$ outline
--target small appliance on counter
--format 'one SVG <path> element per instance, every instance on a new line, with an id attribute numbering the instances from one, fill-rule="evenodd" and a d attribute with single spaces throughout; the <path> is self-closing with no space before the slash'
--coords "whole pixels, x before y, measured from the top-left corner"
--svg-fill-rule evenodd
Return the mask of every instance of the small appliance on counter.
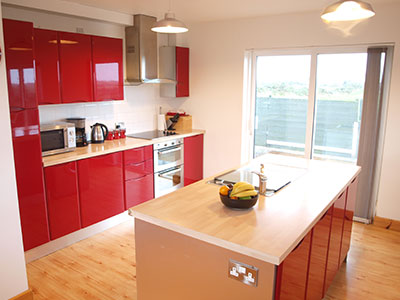
<path id="1" fill-rule="evenodd" d="M 91 132 L 91 143 L 104 143 L 105 140 L 108 135 L 108 127 L 103 124 L 99 123 L 95 123 L 95 124 L 91 126 L 92 131 Z"/>
<path id="2" fill-rule="evenodd" d="M 85 118 L 68 118 L 65 120 L 69 123 L 71 123 L 75 124 L 76 140 L 76 147 L 83 147 L 88 145 L 85 131 Z"/>
<path id="3" fill-rule="evenodd" d="M 76 146 L 75 126 L 71 123 L 53 123 L 49 124 L 40 124 L 40 132 L 42 151 L 42 156 L 46 156 L 56 154 L 67 152 L 75 150 Z"/>

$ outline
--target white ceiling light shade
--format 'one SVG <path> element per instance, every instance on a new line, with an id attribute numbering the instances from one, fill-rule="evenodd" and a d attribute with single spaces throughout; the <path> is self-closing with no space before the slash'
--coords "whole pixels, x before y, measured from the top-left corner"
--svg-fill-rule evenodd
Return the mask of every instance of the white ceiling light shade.
<path id="1" fill-rule="evenodd" d="M 176 19 L 174 13 L 170 12 L 166 12 L 165 15 L 164 19 L 161 20 L 156 22 L 151 29 L 153 31 L 160 33 L 181 33 L 186 32 L 189 30 L 188 29 L 184 23 Z"/>
<path id="2" fill-rule="evenodd" d="M 333 4 L 329 6 L 325 9 L 321 15 L 321 18 L 327 21 L 347 21 L 364 19 L 369 18 L 375 15 L 375 12 L 370 4 L 362 1 L 358 1 L 344 0 L 345 1 L 340 1 Z"/>

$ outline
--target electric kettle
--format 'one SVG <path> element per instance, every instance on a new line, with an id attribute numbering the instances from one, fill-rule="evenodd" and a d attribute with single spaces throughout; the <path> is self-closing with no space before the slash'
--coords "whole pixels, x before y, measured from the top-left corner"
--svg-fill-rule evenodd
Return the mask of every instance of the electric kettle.
<path id="1" fill-rule="evenodd" d="M 97 123 L 91 126 L 92 131 L 91 132 L 91 142 L 94 143 L 103 143 L 106 138 L 108 134 L 108 129 L 105 125 L 100 123 Z"/>

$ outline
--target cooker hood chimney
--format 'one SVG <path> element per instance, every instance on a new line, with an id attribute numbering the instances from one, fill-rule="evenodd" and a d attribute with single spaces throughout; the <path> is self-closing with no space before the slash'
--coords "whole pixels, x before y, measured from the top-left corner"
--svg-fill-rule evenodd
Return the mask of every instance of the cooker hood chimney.
<path id="1" fill-rule="evenodd" d="M 152 31 L 151 28 L 157 20 L 156 17 L 138 14 L 139 15 L 134 15 L 134 26 L 125 27 L 126 57 L 126 78 L 125 85 L 138 85 L 144 83 L 176 83 L 175 81 L 167 79 L 158 79 L 157 54 L 157 33 Z"/>

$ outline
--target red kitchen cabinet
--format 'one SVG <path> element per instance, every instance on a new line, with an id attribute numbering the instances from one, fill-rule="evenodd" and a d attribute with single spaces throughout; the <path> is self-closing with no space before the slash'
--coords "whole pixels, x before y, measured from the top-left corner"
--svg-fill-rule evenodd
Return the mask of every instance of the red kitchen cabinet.
<path id="1" fill-rule="evenodd" d="M 93 101 L 93 90 L 92 67 L 91 36 L 82 34 L 75 33 L 59 32 L 59 45 L 60 67 L 61 91 L 62 103 L 84 102 Z"/>
<path id="2" fill-rule="evenodd" d="M 44 187 L 40 133 L 39 126 L 39 117 L 37 109 L 25 109 L 27 110 L 12 111 L 10 115 L 11 121 L 15 167 L 21 225 L 25 252 L 26 251 L 49 241 L 49 234 L 46 203 L 44 191 Z"/>
<path id="3" fill-rule="evenodd" d="M 45 178 L 46 193 L 51 241 L 53 240 L 80 229 L 81 227 L 77 180 L 77 162 L 72 162 L 44 168 Z"/>
<path id="4" fill-rule="evenodd" d="M 184 138 L 184 185 L 186 186 L 195 182 L 203 179 L 203 147 L 204 143 L 202 134 L 195 136 Z"/>
<path id="5" fill-rule="evenodd" d="M 176 97 L 189 97 L 189 48 L 180 47 L 176 47 L 176 78 L 177 82 L 176 87 Z"/>
<path id="6" fill-rule="evenodd" d="M 154 186 L 153 163 L 153 146 L 146 146 L 138 148 L 124 151 L 125 184 L 125 209 L 129 208 L 154 198 Z"/>
<path id="7" fill-rule="evenodd" d="M 94 101 L 115 100 L 124 100 L 123 83 L 123 50 L 122 39 L 96 36 L 92 36 L 92 49 L 93 69 L 94 91 Z"/>
<path id="8" fill-rule="evenodd" d="M 122 152 L 118 152 L 112 154 L 104 155 L 78 161 L 78 172 L 79 194 L 81 213 L 81 219 L 82 227 L 86 227 L 120 213 L 124 212 L 124 201 Z"/>
<path id="9" fill-rule="evenodd" d="M 306 299 L 315 300 L 319 300 L 323 298 L 325 273 L 327 258 L 331 221 L 332 217 L 333 207 L 331 207 L 313 228 L 312 245 L 311 244 L 310 258 L 308 278 L 307 282 L 307 286 Z"/>
<path id="10" fill-rule="evenodd" d="M 124 152 L 124 163 L 125 165 L 141 163 L 142 162 L 153 159 L 153 147 L 154 146 L 150 145 L 149 146 L 141 147 L 125 151 Z"/>
<path id="11" fill-rule="evenodd" d="M 3 19 L 4 41 L 5 45 L 6 63 L 7 78 L 9 98 L 9 103 L 11 110 L 18 109 L 28 109 L 37 108 L 37 104 L 35 80 L 35 75 L 33 53 L 33 23 L 11 20 L 7 19 Z"/>
<path id="12" fill-rule="evenodd" d="M 325 282 L 324 293 L 326 292 L 333 280 L 340 265 L 339 264 L 343 228 L 345 208 L 346 199 L 347 191 L 344 191 L 335 202 L 333 206 L 330 236 L 326 268 Z"/>
<path id="13" fill-rule="evenodd" d="M 358 176 L 352 182 L 348 188 L 347 191 L 346 209 L 345 209 L 343 229 L 343 234 L 340 254 L 340 258 L 339 265 L 344 261 L 347 256 L 350 247 L 353 219 L 355 209 L 357 189 L 358 183 Z"/>
<path id="14" fill-rule="evenodd" d="M 59 70 L 59 60 L 58 37 L 58 32 L 56 31 L 40 29 L 34 29 L 35 60 L 36 75 L 37 81 L 37 96 L 39 105 L 50 104 L 57 104 L 61 103 Z"/>
<path id="15" fill-rule="evenodd" d="M 312 232 L 311 230 L 296 247 L 285 259 L 278 267 L 275 294 L 275 300 L 282 300 L 289 299 L 287 300 L 303 299 L 305 298 L 307 282 L 309 259 L 310 249 L 312 237 Z"/>
<path id="16" fill-rule="evenodd" d="M 147 201 L 154 198 L 154 177 L 153 173 L 146 175 L 126 181 L 125 183 L 126 193 L 126 209 Z"/>

